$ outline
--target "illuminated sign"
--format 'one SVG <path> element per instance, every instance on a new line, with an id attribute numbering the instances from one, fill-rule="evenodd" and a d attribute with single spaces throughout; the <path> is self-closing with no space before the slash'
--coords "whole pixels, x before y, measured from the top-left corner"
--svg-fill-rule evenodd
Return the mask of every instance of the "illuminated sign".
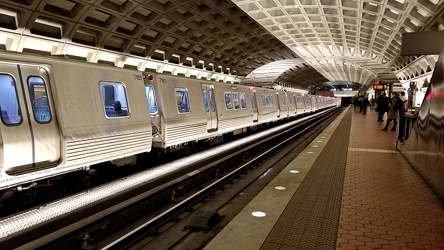
<path id="1" fill-rule="evenodd" d="M 387 88 L 387 84 L 381 83 L 377 83 L 379 84 L 374 84 L 373 87 L 374 90 L 386 90 Z"/>

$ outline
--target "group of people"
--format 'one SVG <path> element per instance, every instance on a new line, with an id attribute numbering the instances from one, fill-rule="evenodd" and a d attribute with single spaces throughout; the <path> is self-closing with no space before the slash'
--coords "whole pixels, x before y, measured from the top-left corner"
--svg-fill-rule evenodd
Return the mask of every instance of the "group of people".
<path id="1" fill-rule="evenodd" d="M 387 120 L 385 126 L 382 130 L 387 132 L 393 120 L 393 126 L 390 131 L 397 131 L 398 120 L 399 122 L 399 128 L 398 139 L 400 142 L 404 142 L 405 136 L 405 124 L 406 120 L 405 113 L 407 110 L 407 99 L 404 92 L 399 93 L 394 91 L 390 100 L 387 96 L 385 91 L 382 91 L 376 100 L 372 97 L 369 102 L 369 98 L 362 96 L 353 99 L 354 111 L 355 113 L 359 113 L 366 114 L 368 105 L 371 109 L 376 105 L 376 112 L 378 113 L 378 117 L 377 122 L 384 122 L 383 118 L 386 112 L 387 114 Z"/>
<path id="2" fill-rule="evenodd" d="M 388 131 L 390 125 L 393 120 L 393 126 L 389 131 L 396 131 L 396 127 L 399 119 L 399 127 L 398 140 L 403 142 L 405 137 L 404 130 L 406 118 L 405 117 L 405 113 L 407 110 L 407 99 L 403 91 L 400 95 L 397 91 L 392 93 L 392 98 L 390 99 L 387 97 L 385 91 L 382 91 L 377 100 L 377 105 L 376 110 L 378 113 L 378 118 L 377 122 L 384 122 L 383 118 L 386 112 L 387 114 L 387 119 L 385 127 L 381 130 Z"/>
<path id="3" fill-rule="evenodd" d="M 355 113 L 357 112 L 361 113 L 366 114 L 367 110 L 367 108 L 371 103 L 367 97 L 361 96 L 360 97 L 354 98 L 353 101 L 354 109 Z M 371 108 L 373 106 L 372 104 Z"/>

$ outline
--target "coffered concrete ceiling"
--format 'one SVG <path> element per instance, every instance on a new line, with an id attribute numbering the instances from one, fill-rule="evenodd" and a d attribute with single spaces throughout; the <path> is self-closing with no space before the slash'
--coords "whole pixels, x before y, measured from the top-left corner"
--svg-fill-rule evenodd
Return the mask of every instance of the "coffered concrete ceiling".
<path id="1" fill-rule="evenodd" d="M 387 82 L 411 81 L 429 75 L 432 71 L 438 56 L 400 56 L 402 32 L 435 31 L 444 29 L 442 0 L 255 0 L 23 0 L 0 0 L 0 48 L 4 50 L 66 56 L 91 62 L 110 63 L 116 66 L 206 78 L 218 80 L 270 86 L 275 84 L 303 89 L 335 88 L 341 86 L 356 88 L 367 86 L 381 80 Z"/>
<path id="2" fill-rule="evenodd" d="M 422 74 L 430 72 L 437 57 L 400 57 L 402 33 L 425 31 L 435 31 L 443 29 L 442 8 L 442 0 L 421 0 L 417 1 L 401 0 L 239 0 L 233 0 L 241 9 L 249 15 L 330 81 L 347 81 L 354 82 L 369 86 L 378 81 L 393 83 L 408 80 L 411 72 L 410 66 L 422 68 Z"/>

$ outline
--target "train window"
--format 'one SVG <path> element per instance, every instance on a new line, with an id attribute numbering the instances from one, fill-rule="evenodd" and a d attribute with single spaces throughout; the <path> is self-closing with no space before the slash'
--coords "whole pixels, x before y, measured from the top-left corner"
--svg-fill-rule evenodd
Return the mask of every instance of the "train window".
<path id="1" fill-rule="evenodd" d="M 232 109 L 233 106 L 232 105 L 231 92 L 224 92 L 224 94 L 226 105 L 226 109 Z"/>
<path id="2" fill-rule="evenodd" d="M 298 105 L 302 105 L 303 103 L 303 101 L 301 96 L 297 96 L 299 97 L 296 97 L 297 103 Z"/>
<path id="3" fill-rule="evenodd" d="M 206 112 L 209 112 L 209 108 L 208 103 L 206 91 L 205 89 L 202 89 L 202 92 L 204 104 Z"/>
<path id="4" fill-rule="evenodd" d="M 289 99 L 289 106 L 292 106 L 293 104 L 293 98 L 294 98 L 291 94 L 288 99 Z"/>
<path id="5" fill-rule="evenodd" d="M 275 106 L 273 104 L 273 96 L 269 94 L 261 94 L 262 107 L 266 108 L 271 107 Z"/>
<path id="6" fill-rule="evenodd" d="M 282 104 L 284 106 L 286 106 L 286 99 L 284 95 L 281 96 Z"/>
<path id="7" fill-rule="evenodd" d="M 262 107 L 265 108 L 263 107 L 267 107 L 267 96 L 265 94 L 261 94 Z"/>
<path id="8" fill-rule="evenodd" d="M 247 107 L 246 101 L 245 94 L 244 92 L 240 92 L 240 99 L 241 109 L 246 109 Z"/>
<path id="9" fill-rule="evenodd" d="M 51 113 L 44 79 L 38 76 L 32 76 L 28 78 L 28 85 L 32 108 L 34 115 L 34 119 L 39 123 L 49 123 L 51 120 Z"/>
<path id="10" fill-rule="evenodd" d="M 105 82 L 101 82 L 100 85 L 102 95 L 102 99 L 104 104 L 105 114 L 107 118 L 120 117 L 129 117 L 130 115 L 126 94 L 125 88 L 123 83 Z"/>
<path id="11" fill-rule="evenodd" d="M 239 93 L 237 92 L 232 92 L 233 102 L 234 109 L 240 109 L 239 97 Z"/>
<path id="12" fill-rule="evenodd" d="M 271 95 L 269 95 L 269 107 L 273 107 L 274 106 L 273 101 L 274 103 L 273 99 L 273 96 Z"/>
<path id="13" fill-rule="evenodd" d="M 1 114 L 0 114 L 2 122 L 6 125 L 16 125 L 20 124 L 22 120 L 17 94 L 14 77 L 4 74 L 0 74 L 0 106 Z"/>
<path id="14" fill-rule="evenodd" d="M 212 112 L 215 112 L 215 105 L 213 91 L 211 88 L 208 92 L 210 101 L 210 104 Z"/>
<path id="15" fill-rule="evenodd" d="M 158 108 L 157 101 L 154 89 L 155 88 L 151 85 L 145 85 L 145 90 L 146 98 L 148 103 L 149 109 L 150 114 L 155 114 L 158 112 Z"/>
<path id="16" fill-rule="evenodd" d="M 181 114 L 186 113 L 190 113 L 190 106 L 189 102 L 188 93 L 186 89 L 184 88 L 175 88 L 175 94 L 178 111 Z"/>

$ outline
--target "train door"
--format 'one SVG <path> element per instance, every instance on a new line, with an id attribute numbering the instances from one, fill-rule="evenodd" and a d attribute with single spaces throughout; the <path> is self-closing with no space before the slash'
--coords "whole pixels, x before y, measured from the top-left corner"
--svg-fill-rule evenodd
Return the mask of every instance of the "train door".
<path id="1" fill-rule="evenodd" d="M 279 98 L 279 93 L 277 92 L 275 92 L 276 101 L 277 109 L 277 116 L 279 119 L 281 112 L 281 100 Z"/>
<path id="2" fill-rule="evenodd" d="M 288 95 L 287 93 L 288 105 L 288 110 L 289 116 L 293 116 L 296 112 L 296 103 L 294 101 L 294 94 L 290 93 Z"/>
<path id="3" fill-rule="evenodd" d="M 202 84 L 202 92 L 207 118 L 207 131 L 210 132 L 217 131 L 218 127 L 218 121 L 217 110 L 215 106 L 214 93 L 214 86 L 212 85 Z"/>
<path id="4" fill-rule="evenodd" d="M 304 105 L 303 99 L 302 97 L 298 95 L 299 96 L 295 96 L 296 100 L 297 113 L 299 114 L 300 112 L 304 113 L 305 111 L 305 103 Z M 301 110 L 303 111 L 300 111 Z"/>
<path id="5" fill-rule="evenodd" d="M 284 117 L 288 117 L 290 105 L 288 100 L 287 99 L 287 93 L 282 93 L 281 98 L 281 102 L 282 102 L 281 104 L 283 108 L 284 114 L 283 112 Z"/>
<path id="6" fill-rule="evenodd" d="M 257 122 L 258 120 L 258 111 L 256 95 L 256 90 L 254 89 L 250 89 L 250 97 L 252 104 L 253 118 L 253 122 Z"/>
<path id="7" fill-rule="evenodd" d="M 11 173 L 15 173 L 34 170 L 56 165 L 60 159 L 60 137 L 58 125 L 54 113 L 49 82 L 48 73 L 44 67 L 23 65 L 5 64 L 0 63 L 2 71 L 0 74 L 0 96 L 1 116 L 2 124 L 0 128 L 2 132 L 4 151 L 4 164 L 6 172 Z"/>

